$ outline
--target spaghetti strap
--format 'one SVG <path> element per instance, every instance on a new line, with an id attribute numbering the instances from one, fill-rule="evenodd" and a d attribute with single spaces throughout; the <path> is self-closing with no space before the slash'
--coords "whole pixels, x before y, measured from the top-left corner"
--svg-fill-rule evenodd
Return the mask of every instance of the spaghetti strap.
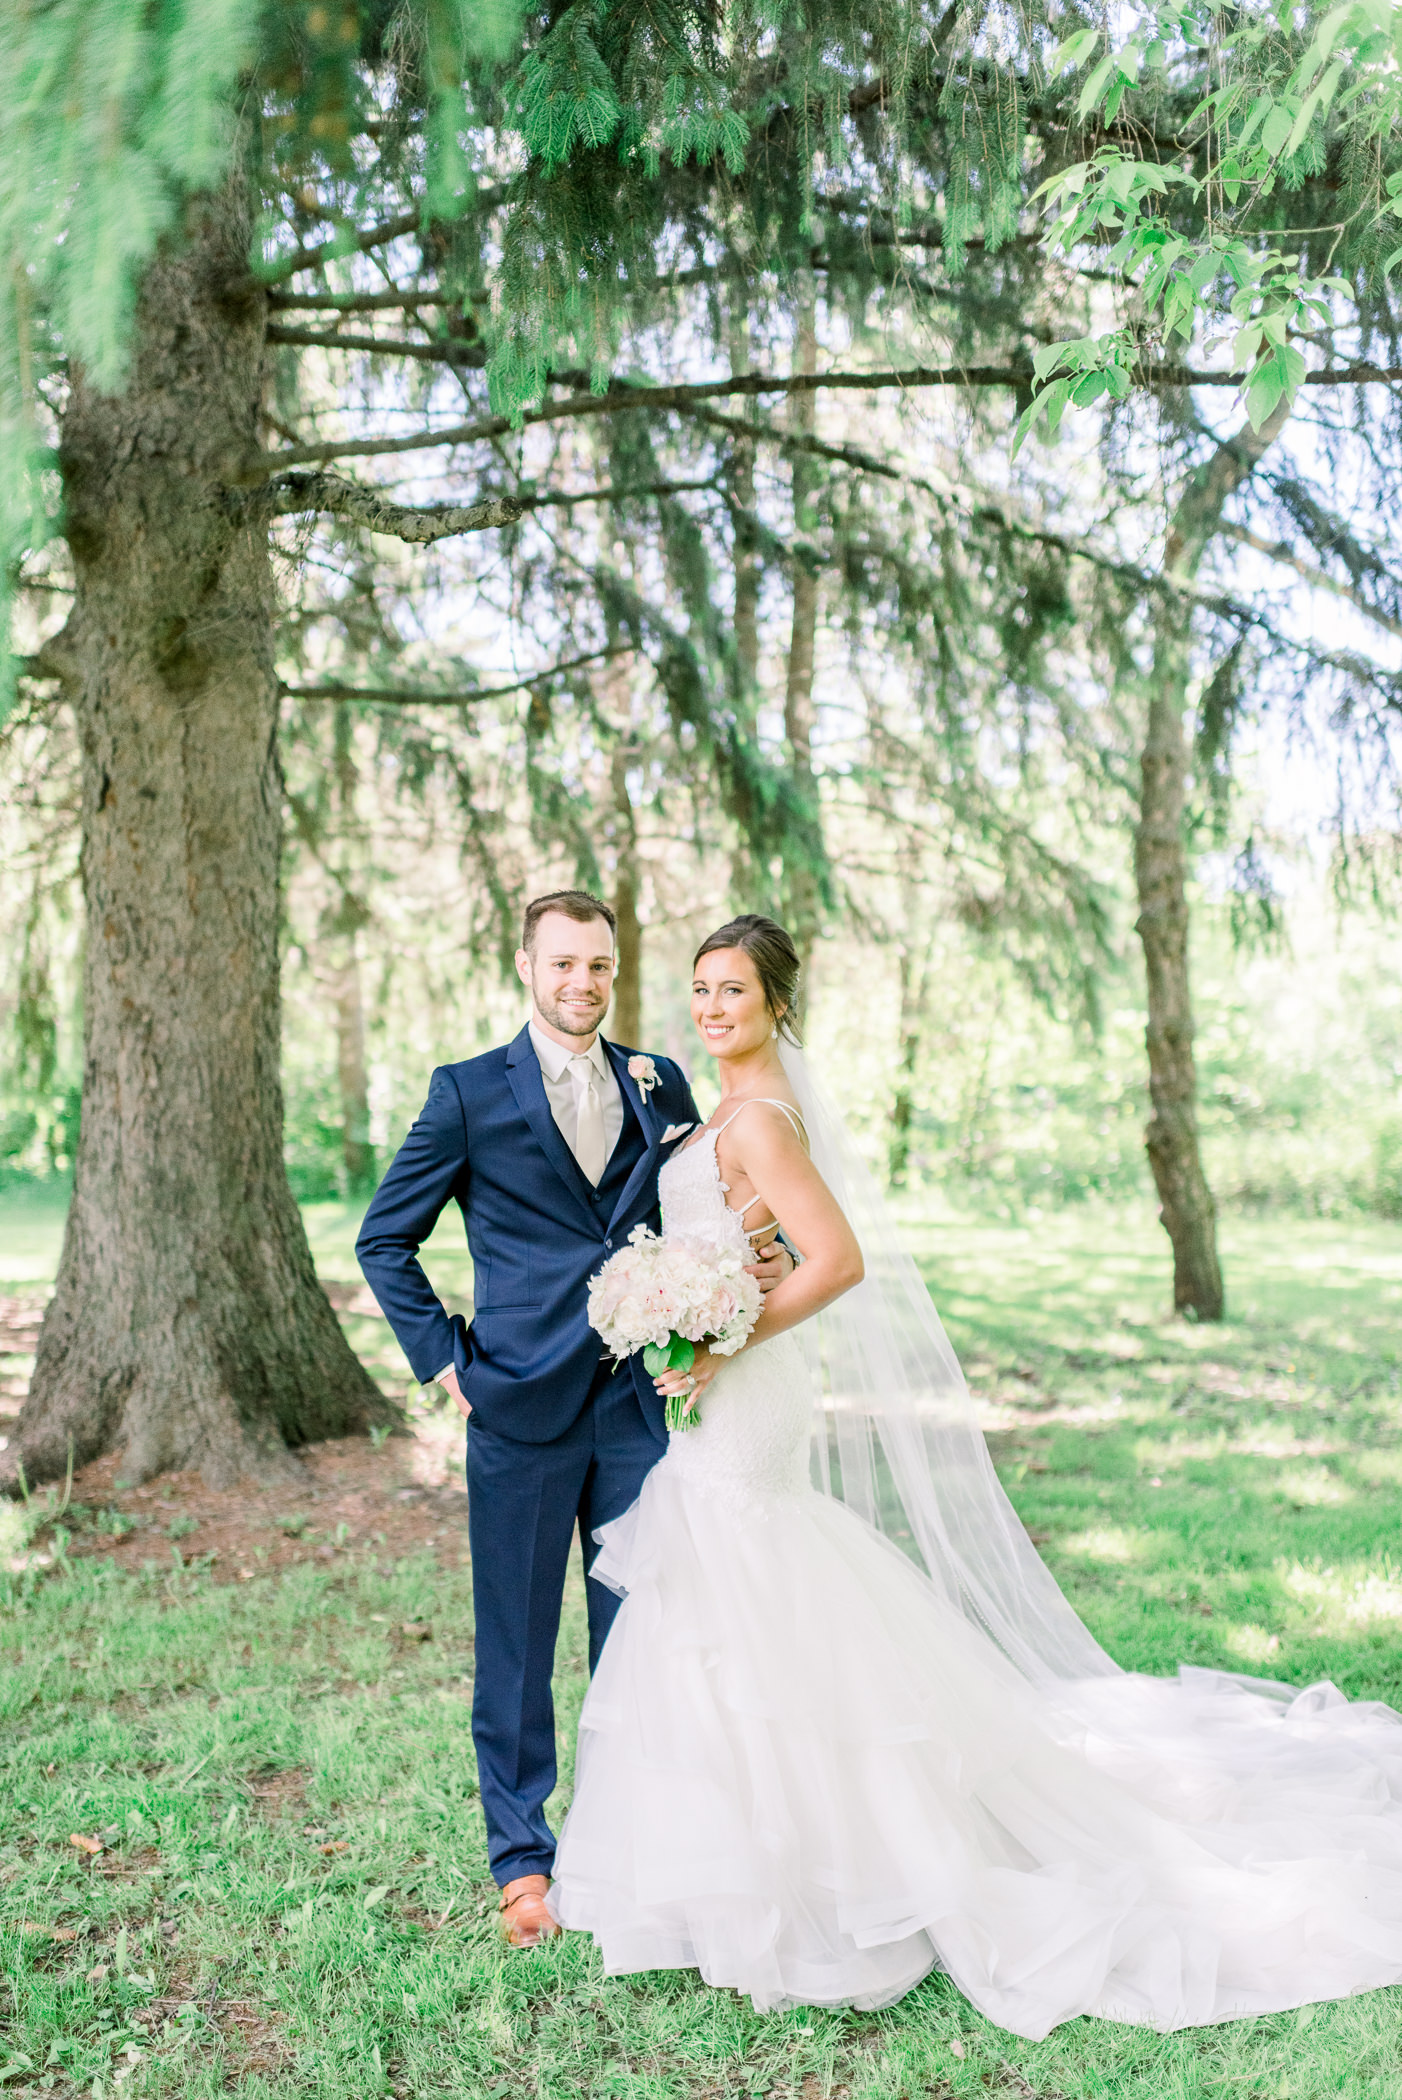
<path id="1" fill-rule="evenodd" d="M 797 1111 L 788 1104 L 773 1097 L 751 1097 L 743 1101 L 726 1122 L 718 1126 L 713 1126 L 712 1135 L 717 1138 L 733 1123 L 746 1106 L 756 1102 L 777 1107 L 784 1113 L 799 1136 L 806 1141 L 807 1133 L 802 1118 Z"/>
<path id="2" fill-rule="evenodd" d="M 747 1106 L 754 1102 L 775 1106 L 785 1115 L 807 1150 L 807 1133 L 801 1115 L 788 1104 L 773 1097 L 751 1097 L 742 1102 L 726 1122 L 718 1126 L 712 1126 L 709 1132 L 713 1144 Z M 747 1213 L 762 1198 L 758 1192 L 741 1207 L 726 1205 L 731 1214 L 742 1221 Z M 772 1228 L 769 1223 L 746 1232 L 746 1238 L 752 1241 Z M 728 1191 L 729 1184 L 720 1182 L 721 1191 Z M 777 1231 L 777 1221 L 771 1221 Z"/>

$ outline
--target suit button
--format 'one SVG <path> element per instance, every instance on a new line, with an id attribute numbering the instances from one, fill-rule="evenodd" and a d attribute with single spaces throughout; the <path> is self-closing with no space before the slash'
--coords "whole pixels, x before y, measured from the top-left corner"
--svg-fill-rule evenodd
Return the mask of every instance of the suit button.
<path id="1" fill-rule="evenodd" d="M 606 1238 L 604 1243 L 606 1250 L 612 1250 L 612 1242 L 611 1238 Z"/>

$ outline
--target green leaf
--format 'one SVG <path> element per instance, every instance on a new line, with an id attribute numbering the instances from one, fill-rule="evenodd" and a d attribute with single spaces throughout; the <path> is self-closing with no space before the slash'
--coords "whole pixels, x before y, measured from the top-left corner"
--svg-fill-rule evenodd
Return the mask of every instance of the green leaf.
<path id="1" fill-rule="evenodd" d="M 1193 291 L 1186 279 L 1180 276 L 1171 281 L 1164 295 L 1163 306 L 1165 331 L 1170 335 L 1177 334 L 1187 337 L 1191 335 L 1196 307 Z"/>
<path id="2" fill-rule="evenodd" d="M 696 1351 L 692 1342 L 674 1333 L 671 1339 L 668 1355 L 668 1368 L 689 1373 L 694 1363 Z"/>
<path id="3" fill-rule="evenodd" d="M 1304 375 L 1305 367 L 1303 357 L 1290 347 L 1276 349 L 1254 369 L 1246 389 L 1246 403 L 1249 420 L 1256 431 L 1261 428 L 1283 397 L 1293 396 Z"/>
<path id="4" fill-rule="evenodd" d="M 1086 60 L 1099 42 L 1101 33 L 1098 29 L 1083 29 L 1074 33 L 1057 46 L 1050 59 L 1048 69 L 1049 77 L 1054 78 L 1064 71 L 1076 69 Z"/>
<path id="5" fill-rule="evenodd" d="M 1242 130 L 1231 143 L 1238 154 L 1243 153 L 1255 133 L 1273 109 L 1273 99 L 1268 93 L 1256 97 Z"/>
<path id="6" fill-rule="evenodd" d="M 366 1893 L 362 1900 L 362 1907 L 368 1910 L 377 1906 L 390 1891 L 392 1885 L 387 1884 L 375 1887 Z"/>
<path id="7" fill-rule="evenodd" d="M 1232 348 L 1232 363 L 1234 369 L 1242 369 L 1252 363 L 1262 349 L 1262 332 L 1257 321 L 1251 321 L 1241 328 L 1234 338 Z"/>
<path id="8" fill-rule="evenodd" d="M 1295 75 L 1300 84 L 1313 76 L 1319 66 L 1327 60 L 1348 18 L 1355 13 L 1354 0 L 1341 0 L 1341 4 L 1332 9 L 1320 25 Z"/>
<path id="9" fill-rule="evenodd" d="M 1288 138 L 1286 152 L 1293 153 L 1302 141 L 1317 109 L 1329 107 L 1344 70 L 1342 62 L 1336 61 L 1306 98 Z"/>
<path id="10" fill-rule="evenodd" d="M 1094 69 L 1083 86 L 1076 107 L 1077 116 L 1084 116 L 1094 107 L 1116 67 L 1116 56 L 1111 52 L 1105 56 Z"/>
<path id="11" fill-rule="evenodd" d="M 1013 449 L 1014 458 L 1025 439 L 1039 423 L 1045 424 L 1048 436 L 1055 436 L 1067 403 L 1074 380 L 1063 378 L 1055 381 L 1040 392 L 1020 419 Z"/>
<path id="12" fill-rule="evenodd" d="M 1291 109 L 1286 105 L 1277 103 L 1270 111 L 1264 122 L 1262 130 L 1262 145 L 1273 160 L 1280 155 L 1290 135 L 1293 119 Z"/>
<path id="13" fill-rule="evenodd" d="M 1039 381 L 1045 381 L 1061 365 L 1070 346 L 1067 342 L 1058 341 L 1040 347 L 1033 353 L 1033 363 L 1034 375 Z"/>

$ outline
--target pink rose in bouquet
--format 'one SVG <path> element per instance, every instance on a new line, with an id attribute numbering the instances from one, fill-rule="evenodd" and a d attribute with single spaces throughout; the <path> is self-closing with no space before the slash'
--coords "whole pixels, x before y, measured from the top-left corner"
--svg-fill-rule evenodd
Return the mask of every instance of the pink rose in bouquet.
<path id="1" fill-rule="evenodd" d="M 647 1372 L 655 1377 L 667 1369 L 689 1370 L 695 1358 L 695 1344 L 706 1341 L 713 1355 L 734 1354 L 750 1336 L 761 1309 L 762 1294 L 756 1280 L 746 1272 L 743 1255 L 673 1236 L 660 1237 L 642 1224 L 589 1282 L 588 1319 L 616 1356 L 622 1358 L 642 1349 Z M 686 1429 L 696 1418 L 682 1394 L 667 1401 L 667 1428 Z"/>

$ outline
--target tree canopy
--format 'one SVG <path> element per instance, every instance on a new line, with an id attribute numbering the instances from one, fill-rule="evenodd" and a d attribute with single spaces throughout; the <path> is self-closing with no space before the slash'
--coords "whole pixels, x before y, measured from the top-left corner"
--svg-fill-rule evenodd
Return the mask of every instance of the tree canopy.
<path id="1" fill-rule="evenodd" d="M 216 184 L 237 157 L 262 200 L 253 275 L 269 286 L 412 234 L 435 264 L 440 354 L 486 371 L 493 421 L 591 413 L 655 345 L 681 291 L 704 284 L 712 296 L 685 308 L 696 356 L 724 341 L 727 282 L 786 300 L 798 271 L 819 271 L 871 378 L 893 308 L 938 315 L 951 350 L 997 361 L 881 374 L 902 386 L 997 379 L 1022 389 L 1024 431 L 1135 384 L 1180 382 L 1204 348 L 1229 347 L 1196 377 L 1245 387 L 1254 426 L 1302 384 L 1329 384 L 1397 354 L 1386 276 L 1402 254 L 1401 10 L 1390 0 L 1327 7 L 1130 6 L 1108 22 L 1088 7 L 929 6 L 922 0 L 711 6 L 686 1 L 525 9 L 512 0 L 324 0 L 250 8 L 224 0 L 60 0 L 0 24 L 1 225 L 12 267 L 0 289 L 0 412 L 9 559 L 53 516 L 39 397 L 64 358 L 79 358 L 103 387 L 120 378 L 141 267 L 177 223 L 183 197 Z M 841 375 L 749 372 L 728 381 L 730 394 L 833 384 Z M 1010 311 L 1032 272 L 1044 288 L 1029 386 L 1027 317 Z"/>
<path id="2" fill-rule="evenodd" d="M 1253 696 L 1318 709 L 1375 755 L 1399 706 L 1399 677 L 1368 645 L 1402 610 L 1384 519 L 1400 478 L 1394 271 L 1402 200 L 1396 0 L 1325 10 L 1045 6 L 575 4 L 545 9 L 421 0 L 232 7 L 224 0 L 59 0 L 1 23 L 0 528 L 20 639 L 11 663 L 35 720 L 65 695 L 78 716 L 87 908 L 116 939 L 86 948 L 87 1093 L 70 1243 L 32 1394 L 32 1453 L 61 1458 L 64 1421 L 112 1426 L 141 1399 L 143 1462 L 192 1448 L 170 1411 L 197 1363 L 206 1424 L 238 1411 L 258 1450 L 340 1418 L 324 1307 L 277 1166 L 278 714 L 299 754 L 287 805 L 301 850 L 322 854 L 339 899 L 324 921 L 354 1092 L 358 865 L 350 708 L 377 710 L 381 756 L 402 783 L 448 782 L 496 941 L 516 899 L 502 866 L 500 808 L 524 804 L 550 850 L 612 880 L 622 922 L 636 931 L 640 830 L 659 823 L 728 861 L 734 898 L 783 911 L 806 953 L 836 914 L 897 928 L 928 875 L 1062 1008 L 1090 1013 L 1110 937 L 1101 846 L 1128 831 L 1147 974 L 1153 1158 L 1182 1308 L 1215 1318 L 1223 1300 L 1197 1140 L 1187 944 L 1188 834 L 1206 785 L 1220 822 L 1236 729 Z M 470 639 L 422 615 L 436 580 L 471 585 L 516 640 L 516 674 L 482 676 Z M 159 1311 L 136 1288 L 177 1265 L 157 1244 L 183 1206 L 212 1282 Z M 1352 624 L 1342 636 L 1311 631 L 1259 587 L 1262 562 L 1337 594 Z M 174 1201 L 165 1131 L 139 1105 L 169 1094 L 190 1154 Z M 261 1208 L 281 1219 L 281 1268 L 259 1267 L 247 1222 Z M 142 1354 L 197 1303 L 203 1352 Z M 104 1283 L 93 1266 L 117 1204 L 128 1267 Z M 223 1085 L 237 1098 L 213 1172 L 208 1104 Z M 249 1028 L 240 1048 L 222 1027 L 232 957 Z M 912 948 L 902 1029 L 913 1041 L 924 966 Z M 936 437 L 927 402 L 958 403 L 959 427 Z M 824 696 L 843 649 L 853 705 Z M 154 1060 L 139 1086 L 114 1082 L 126 1058 Z M 1368 501 L 1334 500 L 1341 462 Z"/>

